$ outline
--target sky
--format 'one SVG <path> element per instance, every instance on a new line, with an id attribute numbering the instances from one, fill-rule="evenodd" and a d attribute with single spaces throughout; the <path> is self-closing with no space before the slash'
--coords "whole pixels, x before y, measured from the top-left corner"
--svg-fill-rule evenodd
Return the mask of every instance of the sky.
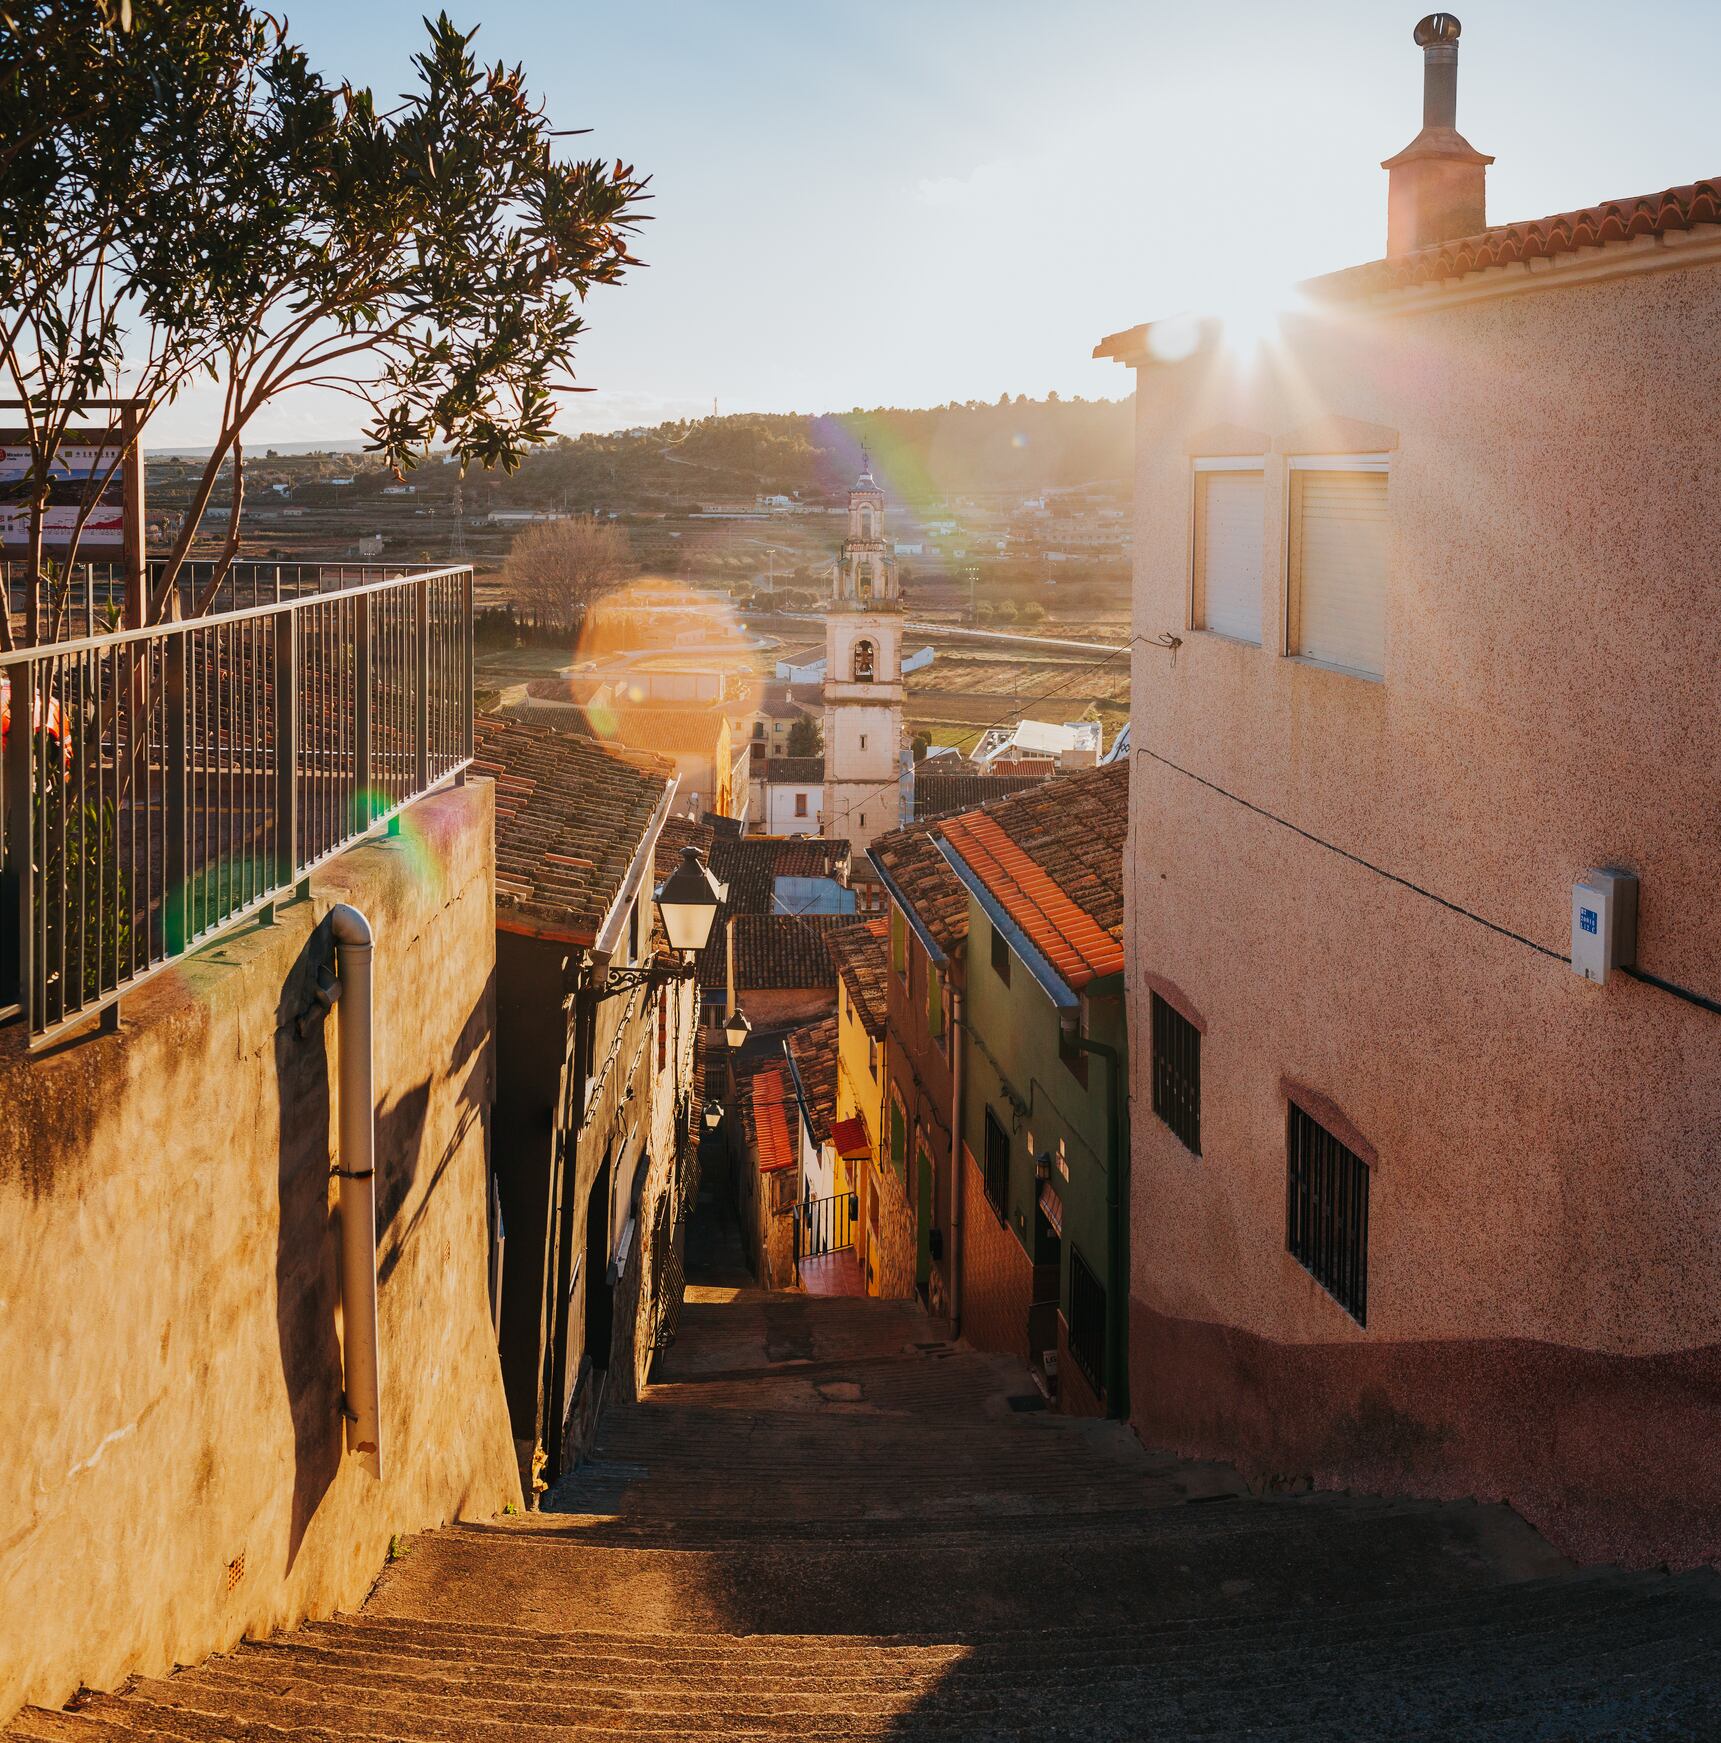
<path id="1" fill-rule="evenodd" d="M 575 377 L 593 392 L 568 397 L 559 425 L 571 433 L 723 411 L 832 411 L 1029 393 L 1117 397 L 1130 387 L 1126 372 L 1089 355 L 1103 334 L 1166 314 L 1275 300 L 1299 278 L 1378 257 L 1384 250 L 1387 158 L 1420 128 L 1421 55 L 1410 38 L 1419 7 L 1361 0 L 735 0 L 446 0 L 457 24 L 480 23 L 480 58 L 522 63 L 558 127 L 591 127 L 578 152 L 630 161 L 653 178 L 641 273 L 592 295 Z M 1715 0 L 1466 0 L 1459 75 L 1459 130 L 1498 160 L 1489 173 L 1489 219 L 1502 222 L 1657 190 L 1721 171 L 1712 83 L 1721 19 Z M 405 90 L 426 7 L 415 0 L 279 0 L 294 33 L 324 70 L 388 94 Z M 348 438 L 356 426 L 347 402 L 309 391 L 265 412 L 251 443 Z M 210 407 L 194 394 L 157 418 L 150 445 L 206 441 Z"/>

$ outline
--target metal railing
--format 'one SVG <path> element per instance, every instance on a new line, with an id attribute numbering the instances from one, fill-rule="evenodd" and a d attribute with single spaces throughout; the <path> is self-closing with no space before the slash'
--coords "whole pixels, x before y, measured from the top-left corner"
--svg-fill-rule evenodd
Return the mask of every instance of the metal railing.
<path id="1" fill-rule="evenodd" d="M 371 576 L 331 586 L 302 564 L 289 593 L 186 622 L 77 638 L 0 656 L 0 1019 L 23 1019 L 36 1044 L 101 1011 L 112 1018 L 121 993 L 297 887 L 314 866 L 385 823 L 406 804 L 465 769 L 473 753 L 472 574 L 464 567 Z"/>
<path id="2" fill-rule="evenodd" d="M 804 1200 L 797 1209 L 795 1223 L 795 1258 L 798 1265 L 801 1261 L 852 1248 L 854 1244 L 854 1224 L 858 1209 L 857 1194 L 844 1193 L 815 1200 Z"/>

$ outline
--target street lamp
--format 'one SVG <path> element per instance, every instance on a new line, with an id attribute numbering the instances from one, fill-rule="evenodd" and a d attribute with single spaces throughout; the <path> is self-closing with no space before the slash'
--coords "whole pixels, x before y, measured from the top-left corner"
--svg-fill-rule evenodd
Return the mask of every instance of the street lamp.
<path id="1" fill-rule="evenodd" d="M 704 1107 L 704 1121 L 706 1129 L 714 1132 L 722 1122 L 723 1110 L 719 1102 L 714 1099 L 707 1101 Z"/>
<path id="2" fill-rule="evenodd" d="M 714 879 L 698 847 L 689 844 L 683 848 L 681 862 L 654 893 L 668 943 L 673 951 L 685 955 L 696 955 L 708 942 L 719 908 L 727 897 L 727 887 Z"/>
<path id="3" fill-rule="evenodd" d="M 742 1010 L 738 1007 L 726 1020 L 724 1033 L 731 1050 L 738 1050 L 742 1047 L 752 1030 L 752 1025 Z"/>

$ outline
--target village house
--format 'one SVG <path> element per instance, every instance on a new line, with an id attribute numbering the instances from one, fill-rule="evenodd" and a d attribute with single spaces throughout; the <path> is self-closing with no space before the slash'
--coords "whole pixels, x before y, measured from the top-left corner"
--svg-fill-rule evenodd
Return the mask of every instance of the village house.
<path id="1" fill-rule="evenodd" d="M 1712 1281 L 1721 1202 L 1721 911 L 1714 899 L 1718 640 L 1712 527 L 1698 506 L 1719 462 L 1713 360 L 1721 318 L 1721 180 L 1710 179 L 1507 225 L 1485 215 L 1486 158 L 1456 132 L 1457 20 L 1437 13 L 1417 28 L 1426 63 L 1424 131 L 1390 161 L 1385 258 L 1314 281 L 1265 354 L 1245 353 L 1214 324 L 1148 323 L 1098 347 L 1135 371 L 1137 423 L 1134 700 L 1128 968 L 1133 1064 L 1130 1393 L 1143 1440 L 1337 1488 L 1507 1498 L 1558 1546 L 1585 1559 L 1687 1565 L 1721 1557 L 1721 1294 Z"/>
<path id="2" fill-rule="evenodd" d="M 944 1239 L 953 1200 L 951 1162 L 957 1083 L 953 1074 L 952 1031 L 959 1026 L 969 903 L 963 885 L 938 848 L 926 824 L 891 832 L 875 841 L 867 855 L 888 898 L 888 988 L 884 1058 L 882 1159 L 870 1172 L 866 1229 L 874 1292 L 887 1296 L 919 1295 L 936 1311 L 956 1318 L 960 1310 L 951 1290 L 952 1270 Z"/>
<path id="3" fill-rule="evenodd" d="M 1125 1399 L 1125 1174 L 1128 1160 L 1127 1047 L 1123 984 L 1123 846 L 1128 819 L 1129 767 L 1122 765 L 1063 777 L 934 827 L 934 840 L 967 894 L 967 971 L 963 981 L 961 1195 L 957 1210 L 961 1325 L 971 1343 L 1018 1354 L 1066 1412 L 1123 1414 Z"/>
<path id="4" fill-rule="evenodd" d="M 859 1281 L 867 1294 L 878 1294 L 877 1242 L 868 1233 L 876 1224 L 875 1197 L 882 1189 L 874 1176 L 880 1164 L 879 1146 L 884 1127 L 884 1054 L 889 1005 L 888 917 L 877 916 L 827 934 L 826 946 L 838 971 L 837 997 L 836 1106 L 832 1137 L 836 1153 L 847 1167 L 856 1199 L 852 1236 Z"/>
<path id="5" fill-rule="evenodd" d="M 605 1401 L 631 1398 L 649 1370 L 662 1305 L 641 1281 L 662 1275 L 662 1256 L 651 1248 L 685 1216 L 694 1116 L 692 1069 L 698 997 L 692 979 L 662 972 L 652 907 L 660 835 L 676 796 L 677 780 L 667 761 L 521 722 L 483 716 L 476 730 L 475 768 L 495 780 L 497 793 L 496 902 L 497 1098 L 493 1150 L 505 1241 L 501 1275 L 500 1348 L 524 1491 L 530 1497 L 569 1468 L 589 1441 Z"/>

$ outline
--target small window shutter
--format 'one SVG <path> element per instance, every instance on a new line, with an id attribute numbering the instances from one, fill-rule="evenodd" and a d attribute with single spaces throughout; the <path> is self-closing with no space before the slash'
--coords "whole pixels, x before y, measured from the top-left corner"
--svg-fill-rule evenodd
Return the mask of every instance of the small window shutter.
<path id="1" fill-rule="evenodd" d="M 1387 547 L 1387 473 L 1308 470 L 1297 473 L 1297 652 L 1308 657 L 1379 676 L 1384 672 Z"/>
<path id="2" fill-rule="evenodd" d="M 1262 559 L 1265 505 L 1265 481 L 1260 473 L 1216 471 L 1198 473 L 1199 513 L 1198 542 L 1198 626 L 1257 644 L 1261 642 Z"/>

